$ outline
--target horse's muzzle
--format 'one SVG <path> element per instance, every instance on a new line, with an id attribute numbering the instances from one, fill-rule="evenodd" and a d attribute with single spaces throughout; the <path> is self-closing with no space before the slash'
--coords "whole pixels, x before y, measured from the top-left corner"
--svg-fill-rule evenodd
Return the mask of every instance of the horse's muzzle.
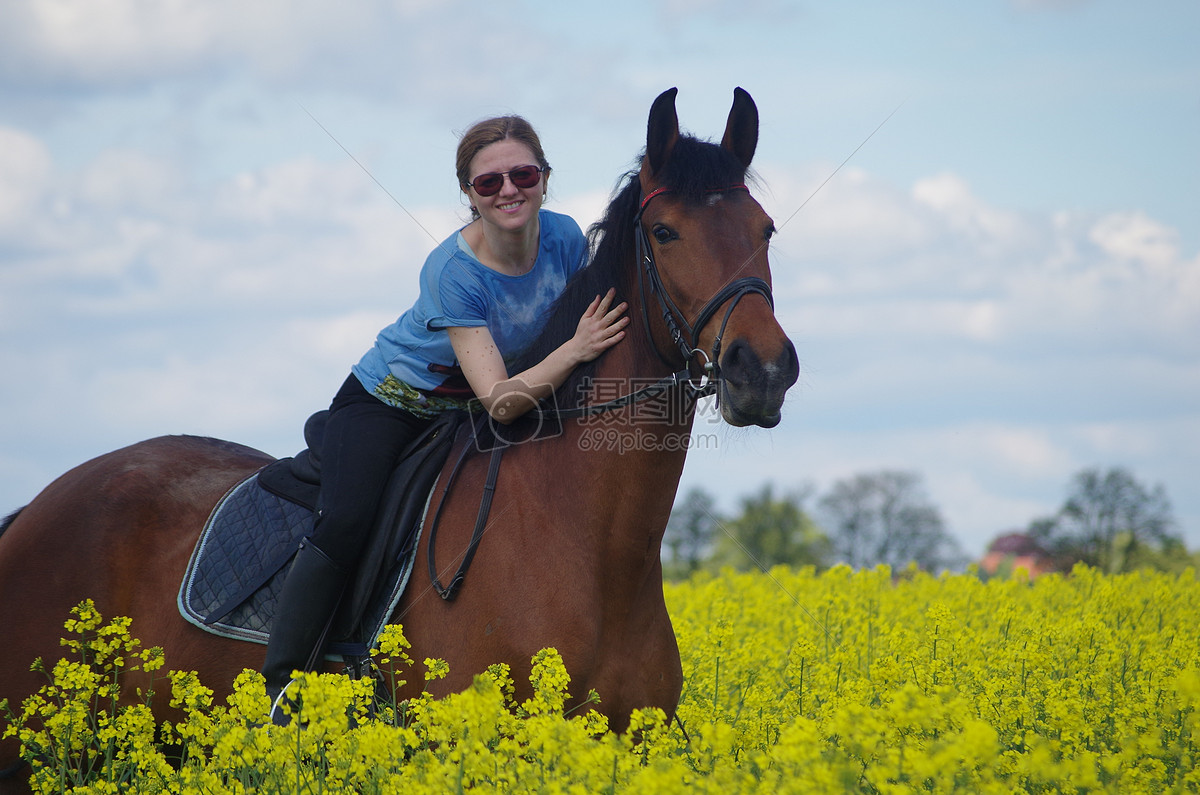
<path id="1" fill-rule="evenodd" d="M 739 339 L 732 342 L 721 357 L 720 367 L 719 398 L 721 413 L 726 422 L 739 427 L 754 425 L 767 428 L 775 427 L 781 420 L 781 408 L 787 391 L 798 379 L 799 365 L 794 346 L 789 339 L 778 355 L 769 361 L 763 361 L 747 342 Z"/>

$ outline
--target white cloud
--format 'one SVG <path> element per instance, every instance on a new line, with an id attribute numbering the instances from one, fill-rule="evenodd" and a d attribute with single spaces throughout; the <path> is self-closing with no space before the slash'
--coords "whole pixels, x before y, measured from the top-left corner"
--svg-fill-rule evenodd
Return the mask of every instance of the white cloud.
<path id="1" fill-rule="evenodd" d="M 48 186 L 51 166 L 51 158 L 48 150 L 40 140 L 24 132 L 0 125 L 0 241 L 7 235 L 23 229 L 32 216 L 32 210 L 40 201 Z"/>
<path id="2" fill-rule="evenodd" d="M 111 149 L 103 152 L 87 166 L 80 177 L 75 199 L 100 211 L 120 212 L 126 210 L 163 212 L 166 202 L 172 202 L 182 183 L 182 175 L 172 162 L 130 149 Z"/>
<path id="3" fill-rule="evenodd" d="M 330 45 L 351 51 L 355 41 L 370 37 L 385 22 L 395 22 L 432 5 L 426 2 L 373 2 L 344 6 L 306 0 L 263 0 L 249 4 L 235 0 L 92 0 L 82 3 L 71 0 L 13 0 L 0 13 L 0 35 L 10 64 L 24 58 L 33 78 L 94 84 L 140 82 L 202 68 L 224 68 L 241 61 L 267 73 L 288 71 L 315 55 L 321 47 Z"/>
<path id="4" fill-rule="evenodd" d="M 1071 456 L 1063 447 L 1052 442 L 1046 430 L 986 423 L 954 428 L 945 432 L 943 444 L 948 448 L 948 456 L 961 461 L 976 456 L 1009 476 L 1037 479 L 1060 477 L 1074 465 Z"/>
<path id="5" fill-rule="evenodd" d="M 489 102 L 510 110 L 512 101 L 538 96 L 530 87 L 548 80 L 567 80 L 577 58 L 598 59 L 588 54 L 589 46 L 575 47 L 554 71 L 545 69 L 549 57 L 544 44 L 552 34 L 540 28 L 541 15 L 450 0 L 363 0 L 353 3 L 330 3 L 323 0 L 87 0 L 10 0 L 0 5 L 0 86 L 42 87 L 51 91 L 89 89 L 118 92 L 152 90 L 167 85 L 186 92 L 189 104 L 218 87 L 245 82 L 312 93 L 327 91 L 337 96 L 374 96 L 391 102 L 421 100 L 423 114 L 466 103 L 490 113 Z M 511 37 L 502 54 L 503 68 L 480 68 L 469 42 L 488 41 L 496 33 Z M 508 71 L 522 71 L 520 81 L 504 77 Z"/>
<path id="6" fill-rule="evenodd" d="M 54 196 L 35 190 L 20 194 L 21 213 L 31 218 L 13 228 L 23 236 L 0 272 L 1 293 L 22 306 L 1 322 L 18 327 L 46 310 L 30 302 L 46 301 L 52 313 L 69 312 L 96 319 L 216 315 L 247 307 L 284 313 L 362 301 L 395 306 L 415 296 L 415 276 L 433 242 L 449 233 L 459 222 L 453 210 L 412 208 L 416 224 L 352 164 L 328 165 L 305 159 L 276 164 L 212 186 L 188 185 L 167 163 L 131 151 L 105 151 L 77 176 L 54 171 L 51 163 L 38 166 L 39 181 L 56 183 Z M 1 183 L 23 186 L 28 180 Z"/>
<path id="7" fill-rule="evenodd" d="M 928 479 L 930 498 L 941 511 L 950 531 L 958 540 L 964 553 L 975 560 L 981 557 L 987 546 L 998 535 L 1028 527 L 1031 520 L 1052 514 L 1059 505 L 1051 499 L 1037 499 L 1031 496 L 1018 496 L 1020 492 L 1009 487 L 1003 494 L 994 487 L 995 479 L 980 477 L 966 467 L 953 471 L 941 471 Z"/>
<path id="8" fill-rule="evenodd" d="M 1140 212 L 1098 216 L 1020 214 L 999 210 L 973 195 L 965 181 L 949 173 L 917 181 L 908 197 L 868 175 L 853 174 L 842 183 L 830 182 L 788 226 L 772 248 L 778 295 L 786 297 L 780 311 L 807 334 L 855 339 L 887 337 L 891 341 L 973 340 L 994 346 L 1039 345 L 1046 351 L 1064 348 L 1102 353 L 1134 347 L 1149 354 L 1196 355 L 1200 343 L 1200 257 L 1185 258 L 1179 250 L 1176 231 Z M 803 182 L 771 176 L 773 213 L 779 221 L 781 207 L 797 206 L 805 193 Z"/>
<path id="9" fill-rule="evenodd" d="M 687 475 L 737 498 L 765 480 L 821 480 L 889 466 L 921 471 L 954 530 L 977 542 L 1054 508 L 1070 472 L 1099 460 L 1147 462 L 1179 439 L 1194 440 L 1200 313 L 1200 261 L 1183 253 L 1175 230 L 1143 211 L 1102 214 L 1017 212 L 993 205 L 962 176 L 947 171 L 897 186 L 863 169 L 846 168 L 785 224 L 831 169 L 826 165 L 763 164 L 768 190 L 760 193 L 783 232 L 772 245 L 778 315 L 797 345 L 805 371 L 776 431 L 721 431 L 719 449 L 693 452 Z M 0 349 L 0 411 L 10 418 L 0 468 L 27 473 L 6 488 L 33 490 L 32 477 L 57 469 L 44 463 L 48 446 L 77 463 L 77 452 L 166 432 L 210 433 L 283 454 L 293 452 L 304 416 L 323 406 L 376 332 L 415 298 L 416 273 L 430 247 L 458 224 L 461 209 L 419 181 L 406 201 L 419 225 L 346 159 L 327 164 L 307 155 L 254 161 L 229 178 L 188 176 L 186 161 L 125 146 L 108 148 L 75 169 L 53 162 L 47 144 L 29 134 L 0 127 L 0 334 L 29 341 Z M 554 206 L 586 223 L 598 216 L 608 196 L 608 183 L 553 195 Z M 578 170 L 594 153 L 566 148 L 552 157 L 564 176 Z M 215 44 L 186 38 L 194 33 L 178 33 L 195 60 Z M 404 150 L 408 161 L 429 154 Z"/>
<path id="10" fill-rule="evenodd" d="M 988 205 L 973 195 L 966 181 L 954 174 L 945 173 L 917 181 L 910 193 L 917 203 L 933 209 L 948 224 L 950 229 L 972 241 L 985 255 L 994 251 L 1004 251 L 1006 247 L 1022 242 L 1027 233 L 1021 218 L 1011 213 L 1003 212 Z"/>
<path id="11" fill-rule="evenodd" d="M 1161 460 L 1176 457 L 1192 457 L 1200 447 L 1200 412 L 1184 417 L 1147 417 L 1132 421 L 1118 421 L 1114 420 L 1081 424 L 1070 429 L 1068 438 L 1093 450 L 1097 460 L 1115 463 L 1131 460 Z"/>
<path id="12" fill-rule="evenodd" d="M 1169 270 L 1179 259 L 1178 233 L 1140 212 L 1111 214 L 1099 220 L 1091 229 L 1089 238 L 1114 258 L 1137 262 L 1152 270 Z"/>

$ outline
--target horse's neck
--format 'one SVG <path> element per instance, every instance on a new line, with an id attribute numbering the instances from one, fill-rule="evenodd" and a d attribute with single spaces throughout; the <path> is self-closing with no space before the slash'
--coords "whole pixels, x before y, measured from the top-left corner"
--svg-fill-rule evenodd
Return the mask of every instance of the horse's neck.
<path id="1" fill-rule="evenodd" d="M 632 394 L 648 386 L 660 384 L 677 370 L 663 361 L 656 352 L 652 341 L 646 339 L 646 332 L 635 308 L 631 308 L 631 321 L 627 328 L 627 338 L 619 343 L 597 362 L 593 382 L 594 386 L 590 402 L 597 403 Z M 694 402 L 685 395 L 683 384 L 668 389 L 660 395 L 637 402 L 628 407 L 614 410 L 610 416 L 600 415 L 601 424 L 621 427 L 661 439 L 675 439 L 690 432 L 694 416 Z"/>
<path id="2" fill-rule="evenodd" d="M 622 518 L 610 529 L 614 545 L 641 555 L 637 550 L 652 549 L 655 561 L 684 465 L 694 414 L 694 404 L 678 385 L 657 396 L 575 421 L 565 434 L 583 453 L 583 465 L 593 482 L 605 484 L 602 489 L 591 492 L 601 515 L 619 514 Z M 639 339 L 644 332 L 636 315 L 628 327 L 632 332 L 597 363 L 589 402 L 600 403 L 616 399 L 658 382 L 670 374 L 670 369 Z"/>

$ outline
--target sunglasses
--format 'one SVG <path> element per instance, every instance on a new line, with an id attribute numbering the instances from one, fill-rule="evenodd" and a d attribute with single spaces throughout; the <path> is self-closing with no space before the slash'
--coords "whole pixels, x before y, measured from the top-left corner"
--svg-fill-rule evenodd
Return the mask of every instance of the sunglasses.
<path id="1" fill-rule="evenodd" d="M 526 165 L 504 172 L 497 173 L 493 172 L 481 174 L 468 184 L 481 197 L 491 196 L 499 192 L 503 186 L 506 175 L 517 188 L 526 189 L 534 187 L 539 183 L 543 169 L 533 165 Z"/>

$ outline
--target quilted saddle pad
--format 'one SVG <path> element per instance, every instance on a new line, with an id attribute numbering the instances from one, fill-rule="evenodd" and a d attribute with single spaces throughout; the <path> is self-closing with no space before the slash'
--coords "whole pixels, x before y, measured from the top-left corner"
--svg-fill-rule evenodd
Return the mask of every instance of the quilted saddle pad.
<path id="1" fill-rule="evenodd" d="M 278 596 L 292 559 L 302 539 L 312 532 L 314 516 L 310 509 L 269 492 L 258 483 L 258 472 L 233 487 L 213 510 L 194 550 L 179 591 L 178 608 L 185 619 L 202 629 L 221 636 L 266 644 Z M 406 546 L 406 556 L 388 571 L 388 581 L 375 590 L 375 604 L 367 606 L 368 636 L 330 645 L 326 651 L 332 655 L 363 654 L 382 628 L 407 584 L 413 565 L 415 537 Z"/>

